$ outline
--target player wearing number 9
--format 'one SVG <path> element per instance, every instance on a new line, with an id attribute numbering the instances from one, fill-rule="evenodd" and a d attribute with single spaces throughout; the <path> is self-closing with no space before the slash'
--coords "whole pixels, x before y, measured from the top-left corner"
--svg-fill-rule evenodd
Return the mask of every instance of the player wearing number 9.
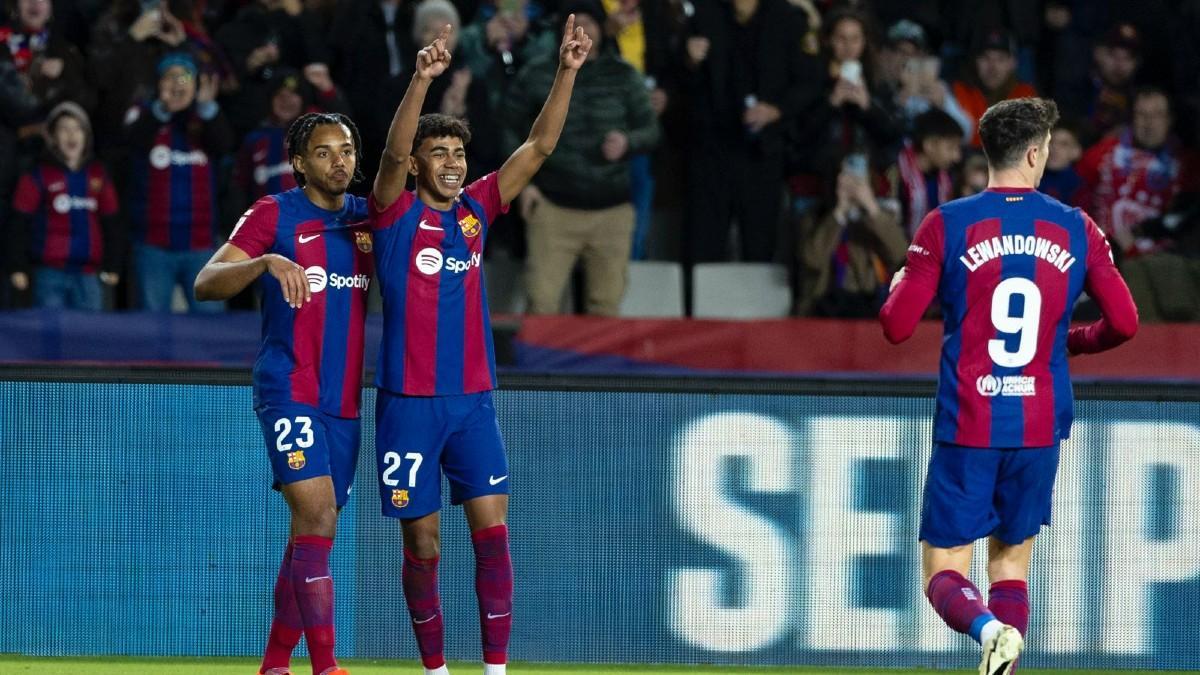
<path id="1" fill-rule="evenodd" d="M 925 217 L 908 251 L 906 266 L 897 273 L 880 316 L 886 338 L 894 344 L 909 338 L 933 298 L 941 300 L 944 331 L 932 453 L 923 499 L 919 538 L 922 542 L 925 592 L 933 607 L 952 629 L 969 635 L 983 646 L 980 675 L 1009 675 L 1023 647 L 1029 612 L 1027 581 L 1034 537 L 1050 520 L 1051 495 L 1058 463 L 1060 441 L 1069 435 L 1074 410 L 1066 357 L 1110 349 L 1130 339 L 1137 330 L 1137 312 L 1129 292 L 1113 262 L 1108 242 L 1089 216 L 1037 191 L 1048 155 L 1050 132 L 1059 115 L 1053 101 L 1025 97 L 995 104 L 981 117 L 979 129 L 990 169 L 987 191 L 942 205 Z M 974 541 L 990 537 L 988 570 L 991 583 L 987 606 L 967 576 Z M 1104 318 L 1088 326 L 1070 328 L 1071 309 L 1084 289 L 1098 303 Z"/>

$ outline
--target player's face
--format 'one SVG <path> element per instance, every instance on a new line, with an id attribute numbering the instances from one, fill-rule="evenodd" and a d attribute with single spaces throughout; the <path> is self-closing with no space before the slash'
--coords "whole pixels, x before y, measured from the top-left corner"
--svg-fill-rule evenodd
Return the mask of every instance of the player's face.
<path id="1" fill-rule="evenodd" d="M 52 135 L 54 144 L 58 151 L 69 164 L 75 164 L 82 157 L 86 144 L 86 134 L 79 120 L 69 115 L 63 115 L 56 122 Z"/>
<path id="2" fill-rule="evenodd" d="M 1162 147 L 1169 137 L 1171 125 L 1171 114 L 1169 104 L 1165 96 L 1155 94 L 1139 96 L 1135 102 L 1132 117 L 1132 122 L 1134 137 L 1139 146 L 1149 149 L 1157 149 Z"/>
<path id="3" fill-rule="evenodd" d="M 420 146 L 412 156 L 410 170 L 416 177 L 418 186 L 432 194 L 442 201 L 451 201 L 459 194 L 466 176 L 467 166 L 465 147 L 461 139 L 456 137 L 445 136 L 441 137 L 423 139 Z"/>
<path id="4" fill-rule="evenodd" d="M 856 20 L 847 18 L 840 21 L 833 29 L 830 35 L 830 47 L 834 60 L 838 62 L 861 60 L 866 44 L 865 34 L 862 25 Z"/>
<path id="5" fill-rule="evenodd" d="M 294 158 L 295 167 L 304 175 L 307 183 L 330 195 L 340 195 L 346 193 L 356 169 L 356 153 L 352 135 L 347 127 L 341 124 L 323 124 L 316 127 L 310 136 L 305 154 Z"/>
<path id="6" fill-rule="evenodd" d="M 981 83 L 987 90 L 997 90 L 1008 81 L 1015 71 L 1016 67 L 1015 58 L 1007 52 L 997 49 L 988 49 L 976 58 L 977 73 Z"/>

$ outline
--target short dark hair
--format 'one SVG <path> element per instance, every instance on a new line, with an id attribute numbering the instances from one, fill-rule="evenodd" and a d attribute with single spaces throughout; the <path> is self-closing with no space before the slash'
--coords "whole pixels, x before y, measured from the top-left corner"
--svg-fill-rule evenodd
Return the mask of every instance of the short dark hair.
<path id="1" fill-rule="evenodd" d="M 950 138 L 961 139 L 963 135 L 963 129 L 955 119 L 943 110 L 936 108 L 931 109 L 917 116 L 913 122 L 913 146 L 919 150 L 924 141 L 931 138 Z"/>
<path id="2" fill-rule="evenodd" d="M 984 152 L 991 167 L 995 169 L 1007 168 L 1016 164 L 1029 145 L 1042 142 L 1059 119 L 1058 107 L 1053 100 L 1034 97 L 1028 97 L 1002 101 L 988 108 L 979 121 L 979 132 Z"/>
<path id="3" fill-rule="evenodd" d="M 356 155 L 356 164 L 352 182 L 356 182 L 363 179 L 362 166 L 362 145 L 358 129 L 348 116 L 340 113 L 305 113 L 298 118 L 290 125 L 286 138 L 286 143 L 289 160 L 298 155 L 303 157 L 307 152 L 307 146 L 313 132 L 317 126 L 330 124 L 339 125 L 344 125 L 350 132 Z M 303 173 L 295 169 L 293 164 L 293 175 L 298 185 L 302 188 L 306 186 L 306 179 Z"/>
<path id="4" fill-rule="evenodd" d="M 1139 99 L 1158 96 L 1163 97 L 1166 101 L 1170 112 L 1174 115 L 1172 98 L 1165 89 L 1154 85 L 1141 85 L 1135 89 L 1130 99 L 1130 110 L 1134 107 Z"/>
<path id="5" fill-rule="evenodd" d="M 413 143 L 414 152 L 426 138 L 432 138 L 451 137 L 460 139 L 464 145 L 470 143 L 471 133 L 468 125 L 465 120 L 449 115 L 438 113 L 423 114 L 419 119 L 416 133 Z"/>

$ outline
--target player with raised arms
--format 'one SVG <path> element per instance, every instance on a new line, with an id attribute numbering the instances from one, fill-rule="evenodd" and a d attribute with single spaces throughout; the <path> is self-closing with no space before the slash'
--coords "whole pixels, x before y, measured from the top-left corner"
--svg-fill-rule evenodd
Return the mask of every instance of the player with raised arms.
<path id="1" fill-rule="evenodd" d="M 265 274 L 262 286 L 263 343 L 254 367 L 254 406 L 263 430 L 276 487 L 281 490 L 291 512 L 290 535 L 274 590 L 275 612 L 260 673 L 271 675 L 289 674 L 289 659 L 302 634 L 306 636 L 314 675 L 346 675 L 335 662 L 333 579 L 329 562 L 338 513 L 348 499 L 359 449 L 364 330 L 368 287 L 373 273 L 372 246 L 365 199 L 345 193 L 353 180 L 361 179 L 359 132 L 344 114 L 308 113 L 297 119 L 288 130 L 287 147 L 298 187 L 259 199 L 238 222 L 228 242 L 219 249 L 194 280 L 197 299 L 228 299 Z"/>
<path id="2" fill-rule="evenodd" d="M 376 447 L 383 515 L 400 519 L 404 552 L 402 584 L 425 673 L 445 675 L 444 632 L 437 578 L 440 549 L 441 474 L 449 479 L 451 503 L 463 505 L 475 554 L 475 577 L 485 675 L 504 674 L 512 622 L 513 577 L 506 520 L 509 486 L 509 468 L 490 392 L 496 387 L 494 354 L 482 272 L 482 257 L 490 226 L 529 182 L 555 147 L 564 125 L 576 76 L 597 36 L 589 35 L 568 16 L 559 51 L 559 67 L 549 95 L 526 140 L 497 170 L 464 187 L 470 131 L 462 120 L 439 114 L 419 116 L 431 80 L 445 72 L 452 56 L 446 47 L 450 26 L 418 54 L 414 76 L 394 117 L 369 203 L 384 310 L 384 331 L 377 374 Z M 405 191 L 409 174 L 415 177 L 416 191 Z"/>
<path id="3" fill-rule="evenodd" d="M 1062 439 L 1068 438 L 1073 417 L 1073 396 L 1066 357 L 1110 349 L 1132 338 L 1138 327 L 1137 309 L 1113 261 L 1107 238 L 1087 214 L 1036 191 L 1048 158 L 1050 132 L 1058 118 L 1057 105 L 1046 99 L 1024 98 L 996 103 L 981 116 L 979 131 L 989 166 L 988 190 L 944 204 L 925 216 L 879 316 L 886 336 L 894 344 L 909 338 L 933 298 L 939 298 L 945 326 L 934 428 L 934 445 L 924 490 L 920 528 L 925 592 L 934 609 L 950 627 L 982 644 L 979 675 L 1009 675 L 1022 651 L 1029 618 L 1028 573 L 1035 535 L 1050 522 L 1051 498 Z M 991 583 L 986 606 L 978 589 L 967 577 L 974 541 L 989 537 L 988 575 Z M 1089 326 L 1070 327 L 1071 312 L 1084 289 L 1097 302 L 1103 317 Z"/>

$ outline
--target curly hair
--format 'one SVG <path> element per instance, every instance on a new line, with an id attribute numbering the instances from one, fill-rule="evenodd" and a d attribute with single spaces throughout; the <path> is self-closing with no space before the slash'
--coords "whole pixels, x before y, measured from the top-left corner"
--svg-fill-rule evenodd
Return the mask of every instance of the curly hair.
<path id="1" fill-rule="evenodd" d="M 471 134 L 469 126 L 465 120 L 444 114 L 437 113 L 423 114 L 419 120 L 413 144 L 415 150 L 427 138 L 451 137 L 460 139 L 465 146 L 471 139 Z"/>
<path id="2" fill-rule="evenodd" d="M 1028 97 L 1003 101 L 988 108 L 979 121 L 979 130 L 984 152 L 992 168 L 997 169 L 1009 168 L 1019 162 L 1023 153 L 1030 145 L 1042 143 L 1059 119 L 1057 104 L 1052 100 L 1034 97 Z"/>
<path id="3" fill-rule="evenodd" d="M 286 140 L 289 161 L 298 156 L 306 155 L 308 143 L 316 127 L 331 124 L 346 126 L 350 132 L 355 151 L 356 159 L 355 171 L 352 177 L 352 182 L 357 182 L 364 178 L 361 168 L 362 164 L 362 155 L 360 134 L 357 128 L 347 115 L 339 113 L 306 113 L 297 118 L 288 129 Z M 302 188 L 307 184 L 303 173 L 293 168 L 293 174 L 298 186 Z"/>

